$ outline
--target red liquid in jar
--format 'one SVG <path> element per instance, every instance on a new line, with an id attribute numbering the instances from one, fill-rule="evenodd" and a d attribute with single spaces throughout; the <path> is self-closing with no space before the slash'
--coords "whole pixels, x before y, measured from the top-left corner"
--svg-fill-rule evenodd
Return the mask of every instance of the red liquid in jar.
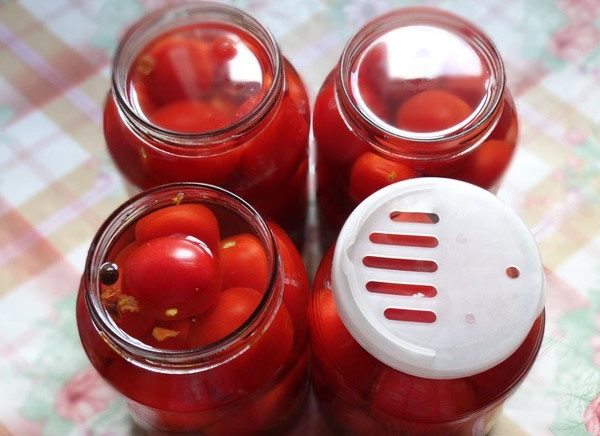
<path id="1" fill-rule="evenodd" d="M 266 248 L 248 223 L 225 208 L 212 204 L 182 203 L 161 208 L 146 215 L 122 232 L 104 260 L 118 264 L 119 278 L 115 284 L 101 285 L 100 296 L 103 307 L 116 325 L 135 340 L 161 350 L 188 350 L 212 345 L 235 333 L 258 310 L 265 293 L 272 286 Z M 78 324 L 84 347 L 94 366 L 107 381 L 126 396 L 133 418 L 146 429 L 173 431 L 201 431 L 210 434 L 252 434 L 284 426 L 300 408 L 307 389 L 308 356 L 306 350 L 306 313 L 308 302 L 308 282 L 302 261 L 292 242 L 276 224 L 270 224 L 283 267 L 283 299 L 268 327 L 250 338 L 238 340 L 249 349 L 227 362 L 215 361 L 215 368 L 189 374 L 164 374 L 133 365 L 116 353 L 103 342 L 95 329 L 85 306 L 83 282 L 78 301 Z"/>
<path id="2" fill-rule="evenodd" d="M 393 369 L 377 360 L 360 346 L 346 329 L 337 313 L 331 290 L 331 273 L 333 248 L 323 260 L 317 272 L 313 287 L 314 292 L 309 311 L 313 365 L 313 386 L 321 408 L 331 423 L 345 434 L 435 434 L 460 435 L 487 434 L 500 410 L 503 401 L 517 387 L 531 367 L 541 343 L 544 327 L 544 312 L 539 316 L 525 340 L 511 356 L 498 365 L 486 371 L 469 377 L 439 380 L 416 377 Z"/>
<path id="3" fill-rule="evenodd" d="M 486 38 L 470 24 L 442 11 L 415 8 L 397 11 L 372 22 L 359 32 L 361 38 L 350 42 L 339 64 L 326 79 L 316 100 L 313 126 L 317 147 L 318 194 L 321 210 L 330 229 L 338 230 L 353 208 L 366 197 L 386 185 L 410 178 L 425 176 L 443 176 L 467 181 L 487 189 L 495 187 L 510 162 L 516 145 L 517 121 L 514 104 L 510 95 L 499 83 L 504 81 L 500 58 L 481 48 L 480 38 Z"/>
<path id="4" fill-rule="evenodd" d="M 116 90 L 108 97 L 104 117 L 104 132 L 109 151 L 118 167 L 131 183 L 143 189 L 171 182 L 196 181 L 222 186 L 238 194 L 258 208 L 262 215 L 277 222 L 299 243 L 305 217 L 307 149 L 310 117 L 307 96 L 301 79 L 288 61 L 281 56 L 283 80 L 274 83 L 276 73 L 270 54 L 256 36 L 235 25 L 219 22 L 200 22 L 174 28 L 145 43 L 128 65 L 117 65 L 113 74 L 120 68 L 127 68 L 126 83 L 123 90 Z M 271 94 L 275 95 L 271 108 L 261 116 L 261 106 Z M 143 131 L 148 127 L 170 137 L 169 141 Z M 118 105 L 126 105 L 133 115 L 129 115 L 134 121 L 124 122 L 124 109 Z M 122 92 L 123 103 L 118 103 L 114 92 Z"/>

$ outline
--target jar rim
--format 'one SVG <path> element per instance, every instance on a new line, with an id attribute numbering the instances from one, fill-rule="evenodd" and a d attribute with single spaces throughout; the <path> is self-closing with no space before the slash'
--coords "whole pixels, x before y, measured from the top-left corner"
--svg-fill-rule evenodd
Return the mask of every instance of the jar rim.
<path id="1" fill-rule="evenodd" d="M 227 362 L 246 350 L 236 346 L 240 340 L 256 333 L 260 324 L 272 322 L 278 306 L 281 302 L 283 290 L 279 254 L 274 235 L 269 226 L 252 206 L 240 197 L 222 188 L 204 183 L 185 182 L 162 185 L 140 193 L 128 200 L 116 209 L 101 225 L 90 246 L 87 257 L 83 277 L 84 301 L 94 327 L 110 347 L 122 357 L 134 365 L 155 371 L 164 373 L 197 372 L 209 369 L 222 362 Z M 183 350 L 170 350 L 154 348 L 129 335 L 119 328 L 103 306 L 100 295 L 99 270 L 114 242 L 122 235 L 123 231 L 143 216 L 169 204 L 176 204 L 186 198 L 186 194 L 197 193 L 203 204 L 218 204 L 233 212 L 233 207 L 238 207 L 244 214 L 243 218 L 258 233 L 267 255 L 269 278 L 267 288 L 257 307 L 243 324 L 227 336 L 213 343 L 200 347 Z M 151 198 L 150 204 L 143 203 Z"/>
<path id="2" fill-rule="evenodd" d="M 411 7 L 398 9 L 378 17 L 366 24 L 348 41 L 341 56 L 336 77 L 336 97 L 349 119 L 365 126 L 386 140 L 372 144 L 385 154 L 398 155 L 408 159 L 427 159 L 447 157 L 455 152 L 464 153 L 478 146 L 486 138 L 477 133 L 489 125 L 489 132 L 496 125 L 501 112 L 506 80 L 503 61 L 496 47 L 489 37 L 472 23 L 459 16 L 442 9 L 430 7 Z M 473 43 L 472 47 L 486 61 L 496 80 L 491 96 L 483 107 L 478 109 L 479 113 L 467 124 L 458 130 L 442 134 L 438 132 L 410 132 L 378 123 L 357 105 L 352 96 L 349 80 L 351 70 L 356 59 L 373 40 L 385 32 L 407 25 L 430 25 L 432 27 L 450 30 L 467 41 Z M 443 149 L 438 156 L 433 150 L 428 150 L 428 157 L 416 156 L 415 152 L 422 148 L 423 143 L 444 143 L 459 144 L 453 149 Z M 387 143 L 397 141 L 392 147 Z M 477 139 L 473 144 L 469 141 L 473 138 Z"/>
<path id="3" fill-rule="evenodd" d="M 173 146 L 184 147 L 192 147 L 200 145 L 207 147 L 241 137 L 254 128 L 267 117 L 280 98 L 284 85 L 284 66 L 280 49 L 272 33 L 255 18 L 241 10 L 232 6 L 211 1 L 188 1 L 175 6 L 166 6 L 149 13 L 138 20 L 122 37 L 115 53 L 112 66 L 111 84 L 117 107 L 129 126 L 141 134 Z M 128 97 L 127 84 L 132 58 L 138 55 L 141 49 L 155 37 L 180 25 L 197 23 L 205 17 L 231 24 L 241 23 L 239 27 L 257 39 L 267 55 L 273 70 L 273 80 L 262 99 L 248 114 L 232 123 L 218 129 L 201 132 L 181 132 L 161 127 L 140 116 Z M 147 38 L 140 42 L 143 37 L 150 35 L 154 37 Z"/>

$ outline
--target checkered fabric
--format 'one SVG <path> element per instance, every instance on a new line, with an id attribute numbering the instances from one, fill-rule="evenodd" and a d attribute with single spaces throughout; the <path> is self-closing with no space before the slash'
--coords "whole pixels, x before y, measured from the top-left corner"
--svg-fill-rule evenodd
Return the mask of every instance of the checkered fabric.
<path id="1" fill-rule="evenodd" d="M 108 157 L 102 134 L 102 105 L 109 86 L 111 56 L 124 29 L 141 14 L 168 2 L 153 0 L 0 0 L 0 356 L 0 435 L 7 430 L 17 435 L 122 434 L 133 431 L 124 403 L 93 371 L 79 343 L 74 317 L 75 297 L 89 242 L 103 220 L 127 198 L 125 184 Z M 569 435 L 600 434 L 600 48 L 600 0 L 436 0 L 427 1 L 381 0 L 239 0 L 230 2 L 254 15 L 274 33 L 283 50 L 304 78 L 313 99 L 326 74 L 335 64 L 347 39 L 367 20 L 394 7 L 424 4 L 450 9 L 476 23 L 494 39 L 505 61 L 510 88 L 517 101 L 521 128 L 519 151 L 498 195 L 518 211 L 539 241 L 548 281 L 547 327 L 541 355 L 527 379 L 505 406 L 505 413 L 532 435 L 560 434 Z"/>

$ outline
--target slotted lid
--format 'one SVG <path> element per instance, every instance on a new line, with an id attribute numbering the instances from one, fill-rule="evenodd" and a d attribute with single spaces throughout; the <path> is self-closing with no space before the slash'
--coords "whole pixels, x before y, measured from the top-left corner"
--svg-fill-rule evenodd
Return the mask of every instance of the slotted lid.
<path id="1" fill-rule="evenodd" d="M 355 339 L 371 354 L 393 368 L 413 375 L 430 378 L 457 378 L 475 374 L 495 366 L 511 355 L 525 339 L 545 303 L 545 279 L 537 245 L 526 226 L 510 208 L 491 193 L 468 183 L 442 178 L 418 178 L 393 184 L 371 195 L 355 209 L 346 222 L 339 236 L 333 259 L 332 282 L 335 302 L 342 320 Z"/>

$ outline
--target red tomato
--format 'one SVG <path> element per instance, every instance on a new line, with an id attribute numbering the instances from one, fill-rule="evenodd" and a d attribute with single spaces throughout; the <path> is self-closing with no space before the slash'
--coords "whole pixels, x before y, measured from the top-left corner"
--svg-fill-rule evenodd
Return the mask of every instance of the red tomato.
<path id="1" fill-rule="evenodd" d="M 330 165 L 342 166 L 351 165 L 360 155 L 369 150 L 369 145 L 359 137 L 356 134 L 346 123 L 342 118 L 337 106 L 333 76 L 330 75 L 324 84 L 315 102 L 313 121 L 313 130 L 317 146 L 318 156 L 317 165 L 324 165 L 324 160 L 331 162 Z"/>
<path id="2" fill-rule="evenodd" d="M 176 234 L 189 235 L 194 237 L 205 243 L 215 255 L 218 251 L 220 238 L 219 231 L 219 225 L 214 214 L 208 207 L 198 204 L 179 204 L 154 211 L 140 219 L 136 224 L 135 229 L 135 235 L 136 239 L 139 244 L 146 242 L 154 238 Z"/>
<path id="3" fill-rule="evenodd" d="M 307 152 L 309 125 L 303 116 L 290 98 L 284 98 L 275 116 L 263 130 L 246 144 L 240 164 L 240 170 L 245 180 L 244 189 L 255 192 L 259 192 L 264 189 L 272 190 L 277 184 L 282 183 L 292 176 L 300 162 Z"/>
<path id="4" fill-rule="evenodd" d="M 277 314 L 269 327 L 247 350 L 223 367 L 223 371 L 228 371 L 241 389 L 251 391 L 266 382 L 282 367 L 291 351 L 293 331 L 290 317 L 284 305 L 280 305 Z M 262 299 L 262 294 L 253 289 L 238 287 L 222 291 L 216 304 L 205 313 L 195 318 L 190 330 L 188 342 L 191 347 L 197 347 L 212 343 L 230 334 L 250 317 Z"/>
<path id="5" fill-rule="evenodd" d="M 306 323 L 309 300 L 309 283 L 304 264 L 302 258 L 296 249 L 293 243 L 284 231 L 276 223 L 268 222 L 269 226 L 274 234 L 283 265 L 284 275 L 284 284 L 285 288 L 283 298 L 285 304 L 294 324 L 295 331 L 298 332 L 304 331 L 304 326 Z"/>
<path id="6" fill-rule="evenodd" d="M 232 39 L 225 35 L 222 35 L 213 40 L 211 47 L 212 54 L 218 61 L 224 62 L 232 59 L 237 55 L 237 51 L 235 43 Z"/>
<path id="7" fill-rule="evenodd" d="M 211 104 L 192 100 L 182 100 L 164 106 L 149 115 L 150 121 L 159 126 L 174 131 L 186 133 L 200 133 L 219 129 L 231 124 L 231 119 L 227 115 Z"/>
<path id="8" fill-rule="evenodd" d="M 124 278 L 125 285 L 129 293 L 138 301 L 141 313 L 162 320 L 178 320 L 201 313 L 213 304 L 221 288 L 221 274 L 217 258 L 204 243 L 191 236 L 173 235 L 150 240 L 140 245 L 130 256 L 127 262 Z"/>
<path id="9" fill-rule="evenodd" d="M 473 112 L 468 104 L 458 97 L 446 91 L 435 89 L 430 89 L 415 95 L 406 100 L 399 108 L 396 114 L 396 126 L 402 129 L 414 132 L 435 132 L 450 128 L 458 124 L 467 118 Z"/>
<path id="10" fill-rule="evenodd" d="M 498 180 L 507 168 L 514 152 L 515 145 L 501 140 L 488 140 L 479 146 L 473 153 L 467 165 L 456 177 L 460 179 L 474 184 L 487 189 L 493 186 Z"/>
<path id="11" fill-rule="evenodd" d="M 390 184 L 419 176 L 413 168 L 406 165 L 385 158 L 372 152 L 366 152 L 355 163 L 352 169 L 350 179 L 349 193 L 354 201 L 360 202 L 373 193 L 382 188 Z"/>
<path id="12" fill-rule="evenodd" d="M 310 320 L 311 326 L 311 341 L 314 353 L 333 363 L 332 369 L 335 368 L 349 385 L 360 394 L 365 394 L 370 391 L 373 380 L 382 364 L 360 346 L 346 328 L 338 314 L 331 289 L 320 289 L 315 295 L 315 312 Z"/>
<path id="13" fill-rule="evenodd" d="M 457 418 L 461 415 L 472 411 L 477 407 L 476 395 L 470 382 L 466 379 L 451 379 L 439 380 L 422 378 L 409 375 L 391 368 L 386 368 L 381 374 L 375 386 L 373 394 L 373 405 L 375 412 L 382 412 L 402 420 L 422 422 L 436 422 L 449 421 Z"/>
<path id="14" fill-rule="evenodd" d="M 175 350 L 183 350 L 188 348 L 188 344 L 187 342 L 191 323 L 190 319 L 182 319 L 184 320 L 172 321 L 158 321 L 151 332 L 142 339 L 145 343 L 155 348 Z"/>
<path id="15" fill-rule="evenodd" d="M 268 284 L 268 262 L 266 253 L 261 242 L 254 236 L 250 234 L 239 234 L 225 239 L 220 243 L 219 256 L 223 278 L 222 289 L 227 289 L 237 287 L 243 287 L 255 289 L 264 294 Z"/>
<path id="16" fill-rule="evenodd" d="M 242 325 L 256 309 L 263 295 L 256 290 L 249 288 L 237 287 L 225 290 L 221 292 L 216 303 L 203 313 L 193 319 L 189 343 L 192 348 L 208 345 L 226 337 Z"/>
<path id="17" fill-rule="evenodd" d="M 139 58 L 136 69 L 142 74 L 146 74 L 150 92 L 159 105 L 179 100 L 201 99 L 208 93 L 215 78 L 215 66 L 210 45 L 206 42 L 178 37 L 169 37 L 158 42 L 148 52 Z"/>
<path id="18" fill-rule="evenodd" d="M 299 360 L 283 379 L 266 390 L 261 390 L 259 394 L 238 402 L 235 406 L 230 407 L 217 411 L 220 418 L 212 427 L 206 429 L 206 434 L 225 435 L 241 435 L 278 434 L 275 430 L 291 428 L 290 421 L 301 410 L 307 386 L 309 367 L 308 353 L 304 353 Z"/>
<path id="19" fill-rule="evenodd" d="M 271 324 L 258 340 L 254 343 L 237 359 L 232 362 L 232 367 L 241 389 L 249 392 L 263 385 L 273 378 L 275 374 L 284 367 L 292 351 L 293 343 L 293 327 L 291 318 L 284 304 L 281 304 L 275 317 Z"/>

